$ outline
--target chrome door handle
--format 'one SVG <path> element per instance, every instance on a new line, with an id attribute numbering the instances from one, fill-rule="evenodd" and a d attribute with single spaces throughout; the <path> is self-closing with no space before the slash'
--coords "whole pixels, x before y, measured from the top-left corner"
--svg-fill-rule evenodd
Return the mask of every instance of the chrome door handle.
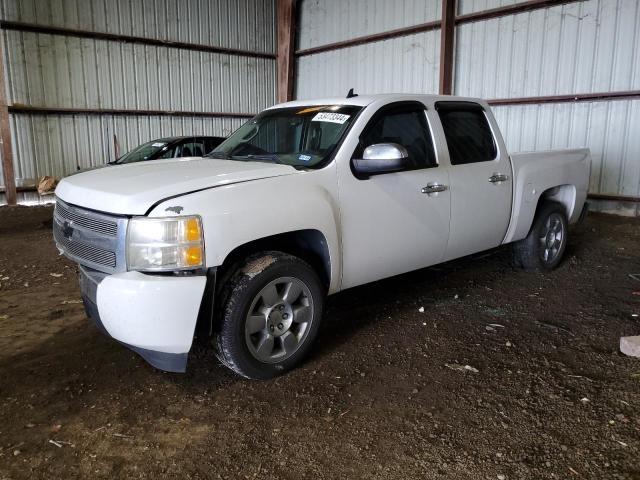
<path id="1" fill-rule="evenodd" d="M 435 183 L 430 183 L 421 190 L 423 194 L 428 194 L 441 192 L 446 191 L 448 187 L 446 185 Z"/>
<path id="2" fill-rule="evenodd" d="M 503 182 L 509 179 L 507 178 L 510 178 L 506 175 L 496 173 L 489 177 L 488 181 L 491 183 Z"/>

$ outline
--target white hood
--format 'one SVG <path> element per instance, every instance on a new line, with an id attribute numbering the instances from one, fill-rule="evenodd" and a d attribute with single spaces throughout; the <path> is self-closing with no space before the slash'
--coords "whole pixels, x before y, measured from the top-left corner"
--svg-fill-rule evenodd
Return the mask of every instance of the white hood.
<path id="1" fill-rule="evenodd" d="M 204 189 L 252 180 L 292 174 L 298 172 L 295 168 L 285 165 L 245 161 L 238 161 L 192 157 L 175 159 L 159 160 L 121 165 L 116 165 L 76 174 L 61 180 L 55 191 L 56 196 L 66 202 L 82 207 L 116 214 L 133 215 L 141 215 L 146 213 L 152 205 L 166 198 L 180 195 Z"/>

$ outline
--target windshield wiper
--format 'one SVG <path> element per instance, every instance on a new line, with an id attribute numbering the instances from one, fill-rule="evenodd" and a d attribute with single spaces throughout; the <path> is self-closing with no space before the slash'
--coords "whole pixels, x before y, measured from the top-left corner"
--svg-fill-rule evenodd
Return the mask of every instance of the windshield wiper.
<path id="1" fill-rule="evenodd" d="M 222 151 L 214 151 L 204 155 L 202 156 L 205 158 L 227 159 L 228 159 L 232 158 L 226 153 Z"/>
<path id="2" fill-rule="evenodd" d="M 274 161 L 280 164 L 279 158 L 277 154 L 248 154 L 250 155 L 238 156 L 232 156 L 232 158 L 244 159 L 258 161 Z"/>
<path id="3" fill-rule="evenodd" d="M 264 161 L 272 161 L 280 163 L 279 158 L 277 154 L 260 154 L 238 155 L 229 155 L 222 151 L 215 151 L 209 153 L 203 156 L 206 158 L 241 160 Z"/>

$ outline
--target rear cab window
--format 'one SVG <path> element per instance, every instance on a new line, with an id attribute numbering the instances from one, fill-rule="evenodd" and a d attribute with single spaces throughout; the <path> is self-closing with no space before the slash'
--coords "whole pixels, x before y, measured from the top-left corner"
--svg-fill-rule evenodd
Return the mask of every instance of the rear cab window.
<path id="1" fill-rule="evenodd" d="M 452 165 L 459 165 L 496 160 L 497 155 L 496 143 L 483 107 L 479 104 L 471 102 L 444 101 L 446 102 L 437 102 L 435 106 L 439 116 L 445 136 Z"/>

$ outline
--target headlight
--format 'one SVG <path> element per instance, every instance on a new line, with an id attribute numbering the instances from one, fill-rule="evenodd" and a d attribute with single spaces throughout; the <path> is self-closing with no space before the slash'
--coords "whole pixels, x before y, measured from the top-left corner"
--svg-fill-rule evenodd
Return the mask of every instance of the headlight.
<path id="1" fill-rule="evenodd" d="M 204 243 L 200 216 L 184 216 L 182 217 L 154 218 L 133 218 L 129 223 L 127 234 L 127 264 L 128 270 L 150 271 L 166 271 L 202 268 L 205 264 Z"/>

